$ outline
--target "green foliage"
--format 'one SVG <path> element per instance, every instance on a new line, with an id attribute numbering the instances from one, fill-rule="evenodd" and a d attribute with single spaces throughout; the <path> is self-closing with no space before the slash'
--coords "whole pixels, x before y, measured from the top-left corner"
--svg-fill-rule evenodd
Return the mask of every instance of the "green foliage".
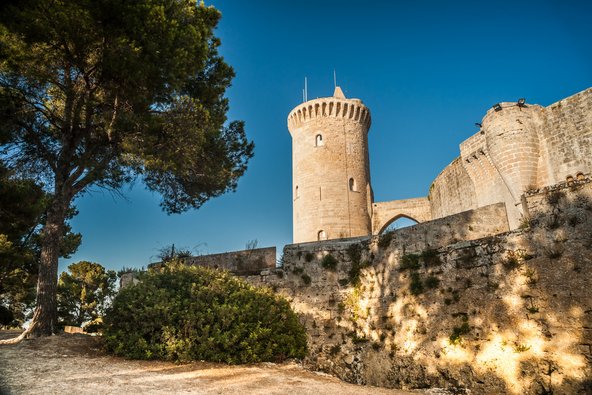
<path id="1" fill-rule="evenodd" d="M 311 284 L 312 280 L 310 276 L 307 274 L 305 273 L 301 275 L 301 277 L 303 284 L 307 286 Z"/>
<path id="2" fill-rule="evenodd" d="M 430 276 L 425 280 L 424 284 L 427 288 L 432 289 L 434 289 L 438 287 L 440 283 L 440 280 L 435 276 Z"/>
<path id="3" fill-rule="evenodd" d="M 379 236 L 378 245 L 379 249 L 385 249 L 390 246 L 390 244 L 394 236 L 394 231 L 386 231 L 386 232 Z"/>
<path id="4" fill-rule="evenodd" d="M 163 198 L 162 206 L 169 212 L 177 213 L 201 205 L 210 198 L 234 189 L 253 152 L 253 144 L 247 141 L 242 122 L 230 122 L 226 127 L 228 100 L 223 96 L 235 73 L 217 52 L 221 41 L 212 34 L 222 14 L 213 7 L 198 6 L 182 1 L 137 0 L 132 3 L 103 0 L 47 3 L 41 0 L 23 0 L 18 6 L 7 2 L 0 7 L 0 56 L 4 61 L 0 68 L 3 83 L 0 92 L 0 123 L 7 132 L 9 143 L 15 147 L 11 163 L 21 160 L 23 166 L 50 181 L 63 176 L 69 195 L 76 195 L 90 186 L 117 188 L 135 175 L 141 175 L 149 188 L 159 192 Z"/>
<path id="5" fill-rule="evenodd" d="M 433 249 L 426 249 L 421 253 L 421 257 L 426 267 L 439 265 L 442 263 L 438 254 L 437 250 Z"/>
<path id="6" fill-rule="evenodd" d="M 508 270 L 513 270 L 517 268 L 521 265 L 521 262 L 518 255 L 513 251 L 512 252 L 511 250 L 506 253 L 506 257 L 502 261 L 503 266 Z"/>
<path id="7" fill-rule="evenodd" d="M 305 260 L 307 263 L 311 262 L 314 258 L 314 254 L 311 252 L 307 252 L 305 255 Z"/>
<path id="8" fill-rule="evenodd" d="M 401 260 L 399 269 L 400 271 L 411 270 L 417 270 L 421 267 L 419 261 L 420 255 L 416 254 L 406 254 L 401 257 Z"/>
<path id="9" fill-rule="evenodd" d="M 367 337 L 364 335 L 360 336 L 355 332 L 350 332 L 349 335 L 351 339 L 353 344 L 359 344 L 366 343 L 369 341 Z"/>
<path id="10" fill-rule="evenodd" d="M 0 326 L 7 326 L 11 324 L 14 320 L 14 314 L 6 307 L 2 305 L 0 305 Z"/>
<path id="11" fill-rule="evenodd" d="M 139 268 L 133 267 L 127 267 L 125 266 L 121 269 L 117 271 L 117 276 L 120 277 L 124 274 L 131 273 L 139 274 L 145 271 L 145 268 L 143 267 Z"/>
<path id="12" fill-rule="evenodd" d="M 353 264 L 359 264 L 361 259 L 362 253 L 362 247 L 359 243 L 355 243 L 350 245 L 347 250 L 348 257 L 349 257 Z"/>
<path id="13" fill-rule="evenodd" d="M 115 293 L 116 272 L 110 270 L 106 271 L 102 265 L 95 263 L 85 261 L 81 261 L 68 266 L 68 271 L 61 273 L 58 284 L 58 316 L 62 324 L 80 326 L 87 321 L 94 321 L 101 317 L 110 303 Z"/>
<path id="14" fill-rule="evenodd" d="M 348 272 L 348 279 L 350 284 L 355 287 L 359 287 L 361 283 L 360 277 L 362 269 L 369 267 L 371 262 L 365 261 L 362 262 L 352 262 L 352 266 Z"/>
<path id="15" fill-rule="evenodd" d="M 330 349 L 329 354 L 332 356 L 336 356 L 341 350 L 341 345 L 337 344 L 334 344 Z"/>
<path id="16" fill-rule="evenodd" d="M 338 261 L 337 260 L 333 255 L 329 254 L 326 254 L 321 261 L 321 266 L 325 269 L 331 271 L 336 271 L 338 265 Z"/>
<path id="17" fill-rule="evenodd" d="M 516 353 L 520 353 L 525 352 L 529 350 L 530 350 L 531 346 L 528 346 L 524 344 L 515 344 L 514 348 L 514 352 Z"/>
<path id="18" fill-rule="evenodd" d="M 45 213 L 51 198 L 32 179 L 19 179 L 0 163 L 0 304 L 7 306 L 18 323 L 23 323 L 27 318 L 25 314 L 34 304 L 41 244 L 40 228 L 45 223 L 46 217 Z M 69 257 L 77 248 L 81 240 L 80 234 L 73 234 L 67 222 L 63 228 L 60 252 L 61 257 Z M 74 210 L 70 210 L 68 214 L 73 214 Z"/>
<path id="19" fill-rule="evenodd" d="M 170 263 L 158 271 L 152 270 L 142 275 L 140 283 L 121 290 L 105 317 L 104 339 L 108 350 L 118 355 L 136 359 L 159 359 L 175 361 L 201 360 L 231 363 L 247 363 L 265 361 L 280 361 L 287 358 L 303 358 L 306 353 L 306 333 L 286 300 L 275 294 L 270 290 L 254 287 L 228 273 L 201 267 L 191 267 Z"/>
<path id="20" fill-rule="evenodd" d="M 416 296 L 422 294 L 424 291 L 424 287 L 419 273 L 415 271 L 414 270 L 411 274 L 410 284 L 409 288 L 411 294 Z"/>
<path id="21" fill-rule="evenodd" d="M 174 260 L 177 260 L 190 257 L 194 254 L 187 248 L 175 248 L 175 244 L 171 244 L 160 248 L 156 257 L 160 260 L 158 261 L 164 263 Z"/>
<path id="22" fill-rule="evenodd" d="M 553 207 L 556 207 L 565 196 L 565 193 L 561 191 L 551 191 L 546 194 L 546 200 L 549 205 Z"/>
<path id="23" fill-rule="evenodd" d="M 450 344 L 455 345 L 460 343 L 462 339 L 462 336 L 467 334 L 470 333 L 470 328 L 469 323 L 465 321 L 459 326 L 454 327 L 452 333 L 449 338 Z"/>
<path id="24" fill-rule="evenodd" d="M 254 144 L 247 139 L 243 121 L 227 121 L 229 106 L 225 93 L 235 73 L 217 52 L 221 41 L 213 34 L 221 15 L 216 8 L 181 0 L 89 1 L 64 1 L 22 0 L 0 2 L 0 149 L 2 163 L 20 178 L 33 177 L 50 197 L 45 211 L 46 223 L 39 241 L 46 251 L 76 247 L 81 239 L 66 239 L 62 231 L 67 232 L 68 209 L 75 199 L 94 187 L 118 191 L 128 182 L 140 178 L 150 190 L 162 195 L 161 205 L 167 213 L 178 213 L 201 206 L 211 198 L 236 189 L 239 178 L 245 173 L 249 159 L 253 156 Z M 58 268 L 58 256 L 41 253 L 39 284 L 51 291 L 38 295 L 35 332 L 49 334 L 55 324 L 55 304 L 54 283 Z"/>

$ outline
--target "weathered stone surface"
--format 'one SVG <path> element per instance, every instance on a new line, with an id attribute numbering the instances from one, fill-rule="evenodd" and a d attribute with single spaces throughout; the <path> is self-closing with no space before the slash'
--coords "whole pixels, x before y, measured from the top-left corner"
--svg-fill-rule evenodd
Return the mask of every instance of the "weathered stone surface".
<path id="1" fill-rule="evenodd" d="M 183 258 L 184 263 L 190 265 L 194 265 L 226 270 L 236 274 L 244 274 L 257 273 L 261 272 L 261 275 L 268 275 L 268 272 L 264 269 L 275 268 L 276 264 L 276 247 L 269 247 L 265 248 L 259 248 L 216 254 L 212 254 Z"/>
<path id="2" fill-rule="evenodd" d="M 468 389 L 475 393 L 537 394 L 551 390 L 555 393 L 587 393 L 592 379 L 592 221 L 592 183 L 584 180 L 530 193 L 523 201 L 532 226 L 509 233 L 502 203 L 398 230 L 391 235 L 289 245 L 284 250 L 282 275 L 248 276 L 253 284 L 269 286 L 287 296 L 308 330 L 310 353 L 307 363 L 314 368 L 332 373 L 349 382 L 407 389 L 431 387 Z M 323 266 L 323 258 L 330 253 L 338 262 L 335 272 Z M 417 269 L 403 264 L 412 254 L 419 254 Z M 359 283 L 355 284 L 356 266 L 359 270 Z M 311 277 L 308 286 L 302 279 L 304 275 Z M 503 226 L 494 223 L 501 217 L 505 221 Z"/>

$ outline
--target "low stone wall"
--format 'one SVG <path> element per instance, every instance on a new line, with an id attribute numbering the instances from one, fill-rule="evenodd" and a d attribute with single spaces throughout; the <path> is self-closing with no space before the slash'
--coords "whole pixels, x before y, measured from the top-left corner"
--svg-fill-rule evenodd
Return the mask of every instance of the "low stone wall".
<path id="1" fill-rule="evenodd" d="M 276 264 L 276 247 L 269 247 L 265 248 L 261 248 L 238 251 L 224 253 L 196 256 L 182 259 L 185 264 L 203 266 L 218 269 L 227 270 L 235 274 L 243 275 L 257 273 L 263 270 L 275 268 Z"/>
<path id="2" fill-rule="evenodd" d="M 592 389 L 592 273 L 592 208 L 585 185 L 560 189 L 566 195 L 556 204 L 543 193 L 525 199 L 537 213 L 529 228 L 507 233 L 507 223 L 492 225 L 495 219 L 504 218 L 497 205 L 418 225 L 381 236 L 286 246 L 284 250 L 283 268 L 246 278 L 254 284 L 269 286 L 288 298 L 307 328 L 310 353 L 307 362 L 313 368 L 332 373 L 349 382 L 397 388 L 453 387 L 470 389 L 474 393 L 538 394 L 543 393 L 590 393 Z M 575 212 L 578 220 L 571 219 Z"/>

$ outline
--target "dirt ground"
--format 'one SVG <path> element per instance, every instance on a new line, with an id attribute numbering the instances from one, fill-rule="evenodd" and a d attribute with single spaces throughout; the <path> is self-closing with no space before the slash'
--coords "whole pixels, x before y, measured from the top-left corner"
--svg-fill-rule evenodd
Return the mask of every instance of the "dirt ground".
<path id="1" fill-rule="evenodd" d="M 26 340 L 16 345 L 0 345 L 0 394 L 60 394 L 65 393 L 92 394 L 240 394 L 345 395 L 376 395 L 380 394 L 399 395 L 417 393 L 347 384 L 331 376 L 306 370 L 295 363 L 276 364 L 268 363 L 237 366 L 200 362 L 180 365 L 164 362 L 127 360 L 110 356 L 101 351 L 98 339 L 90 336 L 64 334 L 47 338 Z M 0 339 L 14 337 L 18 332 L 0 331 Z"/>

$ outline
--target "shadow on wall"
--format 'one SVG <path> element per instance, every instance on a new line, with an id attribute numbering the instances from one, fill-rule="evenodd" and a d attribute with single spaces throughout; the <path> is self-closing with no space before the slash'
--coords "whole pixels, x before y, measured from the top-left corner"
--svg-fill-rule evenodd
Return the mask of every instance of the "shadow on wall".
<path id="1" fill-rule="evenodd" d="M 477 393 L 547 394 L 556 393 L 588 393 L 592 392 L 591 370 L 592 318 L 592 184 L 585 183 L 533 195 L 528 198 L 531 217 L 524 229 L 475 240 L 479 229 L 485 229 L 488 217 L 478 209 L 459 216 L 419 225 L 358 242 L 326 242 L 289 246 L 285 249 L 283 269 L 270 276 L 251 280 L 266 283 L 289 297 L 307 326 L 311 353 L 307 361 L 315 368 L 333 373 L 350 382 L 398 388 L 452 387 L 469 389 Z M 495 205 L 489 207 L 493 216 Z"/>

